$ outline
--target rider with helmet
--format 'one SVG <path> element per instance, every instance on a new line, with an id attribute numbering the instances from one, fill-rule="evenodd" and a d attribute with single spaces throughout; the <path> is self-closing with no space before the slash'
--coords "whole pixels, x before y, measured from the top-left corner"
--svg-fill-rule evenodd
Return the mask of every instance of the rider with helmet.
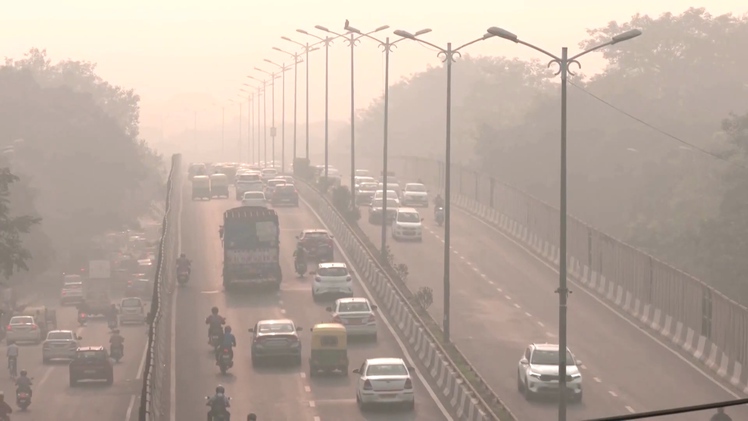
<path id="1" fill-rule="evenodd" d="M 211 309 L 211 314 L 206 319 L 206 324 L 209 325 L 208 334 L 208 340 L 210 344 L 211 335 L 215 334 L 223 334 L 223 330 L 222 326 L 226 323 L 225 319 L 221 316 L 219 316 L 219 310 L 216 306 Z"/>
<path id="2" fill-rule="evenodd" d="M 301 243 L 297 243 L 297 245 L 296 249 L 293 254 L 293 255 L 295 259 L 294 263 L 296 268 L 298 268 L 300 263 L 305 262 L 306 258 L 306 253 L 304 248 L 302 244 Z"/>
<path id="3" fill-rule="evenodd" d="M 124 341 L 125 341 L 124 337 L 120 335 L 120 329 L 115 329 L 111 332 L 113 333 L 109 340 L 110 344 L 110 351 L 116 348 L 119 348 L 121 352 L 120 356 L 124 356 Z"/>
<path id="4" fill-rule="evenodd" d="M 216 386 L 216 394 L 209 399 L 206 405 L 210 407 L 210 410 L 207 415 L 207 421 L 212 421 L 214 415 L 227 414 L 230 418 L 230 414 L 228 410 L 230 403 L 228 398 L 225 394 L 225 388 L 221 385 Z"/>
<path id="5" fill-rule="evenodd" d="M 116 304 L 111 304 L 110 308 L 108 310 L 106 315 L 108 324 L 111 327 L 116 327 L 118 324 L 118 310 Z"/>
<path id="6" fill-rule="evenodd" d="M 0 391 L 0 419 L 9 419 L 9 415 L 13 412 L 12 408 L 5 400 L 4 392 Z"/>
<path id="7" fill-rule="evenodd" d="M 191 262 L 190 260 L 186 258 L 186 254 L 185 253 L 181 253 L 179 258 L 178 258 L 176 263 L 177 265 L 177 271 L 179 272 L 180 269 L 185 269 L 189 275 L 191 272 Z"/>
<path id="8" fill-rule="evenodd" d="M 438 195 L 434 198 L 434 204 L 436 208 L 443 207 L 444 205 L 444 201 L 440 194 L 436 194 Z"/>
<path id="9" fill-rule="evenodd" d="M 32 384 L 31 379 L 27 377 L 27 370 L 21 370 L 19 374 L 20 374 L 19 378 L 17 379 L 15 384 L 17 388 L 16 393 L 24 392 L 28 393 L 30 398 L 32 396 L 32 392 L 31 388 Z"/>
<path id="10" fill-rule="evenodd" d="M 232 332 L 232 328 L 229 326 L 224 327 L 224 334 L 220 350 L 228 350 L 231 359 L 233 360 L 233 349 L 236 345 L 236 340 L 235 336 Z M 219 353 L 217 353 L 216 357 L 218 360 Z"/>

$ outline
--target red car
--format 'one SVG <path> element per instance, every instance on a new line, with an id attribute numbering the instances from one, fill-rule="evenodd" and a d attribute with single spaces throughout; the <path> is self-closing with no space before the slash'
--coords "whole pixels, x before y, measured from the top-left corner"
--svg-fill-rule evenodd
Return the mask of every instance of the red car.
<path id="1" fill-rule="evenodd" d="M 69 382 L 71 387 L 76 387 L 81 380 L 104 380 L 108 386 L 113 384 L 113 366 L 109 358 L 107 350 L 102 346 L 93 346 L 89 347 L 81 347 L 77 348 L 75 357 L 71 362 L 69 366 Z"/>

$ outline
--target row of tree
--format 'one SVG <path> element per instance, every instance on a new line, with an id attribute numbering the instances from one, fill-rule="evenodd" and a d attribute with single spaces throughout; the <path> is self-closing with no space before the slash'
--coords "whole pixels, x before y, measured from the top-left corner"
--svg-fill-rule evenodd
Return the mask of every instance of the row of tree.
<path id="1" fill-rule="evenodd" d="M 603 72 L 590 78 L 580 72 L 571 78 L 568 95 L 568 149 L 570 211 L 581 219 L 678 266 L 748 303 L 748 284 L 741 281 L 748 268 L 748 241 L 748 221 L 744 217 L 748 204 L 748 103 L 745 99 L 748 92 L 748 56 L 744 52 L 748 38 L 748 18 L 729 15 L 713 16 L 703 9 L 691 9 L 679 15 L 666 14 L 656 18 L 638 15 L 624 23 L 611 22 L 605 27 L 589 30 L 589 39 L 579 45 L 584 49 L 634 27 L 645 33 L 634 40 L 600 50 L 608 64 Z M 557 81 L 542 62 L 526 62 L 498 57 L 467 57 L 453 67 L 453 159 L 521 189 L 549 203 L 558 204 L 560 94 Z M 433 67 L 390 88 L 391 155 L 439 155 L 444 139 L 445 68 Z M 382 101 L 361 112 L 358 138 L 362 155 L 381 151 Z"/>
<path id="2" fill-rule="evenodd" d="M 55 262 L 63 263 L 70 253 L 85 251 L 89 246 L 92 238 L 107 231 L 137 225 L 137 219 L 147 212 L 154 200 L 163 197 L 165 170 L 163 158 L 138 137 L 139 98 L 133 91 L 110 85 L 96 74 L 94 63 L 68 60 L 53 64 L 42 50 L 33 49 L 21 60 L 7 60 L 0 70 L 0 146 L 3 150 L 0 178 L 0 260 L 4 274 L 7 278 L 31 259 L 29 266 L 31 274 L 41 273 Z"/>

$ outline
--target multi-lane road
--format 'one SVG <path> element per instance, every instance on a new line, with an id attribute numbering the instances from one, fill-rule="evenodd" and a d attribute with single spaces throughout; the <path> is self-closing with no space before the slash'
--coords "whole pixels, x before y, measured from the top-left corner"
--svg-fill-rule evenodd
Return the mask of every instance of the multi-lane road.
<path id="1" fill-rule="evenodd" d="M 518 393 L 516 381 L 518 360 L 527 345 L 532 342 L 557 343 L 558 297 L 554 292 L 558 281 L 558 273 L 495 229 L 462 211 L 452 212 L 451 307 L 451 324 L 453 340 L 520 420 L 553 419 L 556 411 L 554 403 L 528 402 Z M 621 414 L 733 399 L 737 397 L 726 387 L 676 352 L 670 350 L 656 338 L 618 315 L 601 300 L 572 285 L 568 314 L 569 346 L 581 361 L 584 378 L 584 402 L 568 408 L 570 419 L 587 419 L 599 416 Z M 397 263 L 406 263 L 409 269 L 408 286 L 415 289 L 426 285 L 434 290 L 434 303 L 430 310 L 436 320 L 442 320 L 442 296 L 444 229 L 434 224 L 433 207 L 421 211 L 424 220 L 423 243 L 399 243 L 388 236 L 389 245 Z M 362 208 L 361 226 L 375 244 L 380 244 L 381 227 L 368 224 L 366 209 Z M 733 419 L 748 419 L 748 407 L 728 409 Z M 705 413 L 677 415 L 677 420 L 704 420 Z"/>
<path id="2" fill-rule="evenodd" d="M 68 362 L 53 362 L 49 364 L 42 364 L 42 345 L 20 345 L 18 369 L 26 369 L 33 378 L 33 393 L 32 404 L 25 412 L 19 412 L 15 404 L 15 388 L 7 370 L 3 370 L 0 376 L 0 390 L 4 391 L 6 399 L 14 409 L 13 419 L 32 421 L 67 420 L 94 420 L 135 421 L 137 417 L 147 336 L 146 328 L 142 325 L 130 325 L 120 327 L 121 333 L 125 338 L 125 358 L 119 363 L 115 365 L 113 386 L 107 386 L 100 383 L 81 384 L 74 388 L 69 387 Z M 96 346 L 101 345 L 109 348 L 109 330 L 104 319 L 91 320 L 84 328 L 77 325 L 77 314 L 74 307 L 64 307 L 57 310 L 58 328 L 76 331 L 83 338 L 80 342 L 81 346 Z M 58 307 L 57 297 L 42 297 L 39 303 L 52 308 Z"/>
<path id="3" fill-rule="evenodd" d="M 224 292 L 221 278 L 222 248 L 218 232 L 224 210 L 238 206 L 238 202 L 231 200 L 217 200 L 206 202 L 184 201 L 181 219 L 181 248 L 192 260 L 192 276 L 189 284 L 177 292 L 175 349 L 176 421 L 204 420 L 206 415 L 205 396 L 213 393 L 216 384 L 223 384 L 232 399 L 232 419 L 244 419 L 248 413 L 255 412 L 260 420 L 289 421 L 423 420 L 434 421 L 450 419 L 434 399 L 428 386 L 415 378 L 416 408 L 412 413 L 397 411 L 376 411 L 364 414 L 359 411 L 355 402 L 356 375 L 350 374 L 346 377 L 308 377 L 309 329 L 316 323 L 329 321 L 330 315 L 325 310 L 326 304 L 313 302 L 311 296 L 311 275 L 300 279 L 294 274 L 292 254 L 296 244 L 295 236 L 307 228 L 322 228 L 319 221 L 303 202 L 299 208 L 279 208 L 281 235 L 281 262 L 284 276 L 280 292 L 235 294 Z M 300 368 L 282 365 L 253 368 L 250 361 L 250 335 L 247 331 L 260 319 L 290 318 L 305 329 L 300 334 L 302 340 L 303 360 Z M 217 306 L 237 336 L 234 367 L 225 375 L 220 374 L 207 342 L 207 329 L 204 322 L 212 306 Z M 398 340 L 388 328 L 385 316 L 380 314 L 378 343 L 350 343 L 349 354 L 352 370 L 367 358 L 391 356 L 404 357 L 404 352 Z M 354 279 L 356 296 L 367 296 L 358 279 Z M 340 251 L 336 249 L 337 260 L 343 259 Z"/>

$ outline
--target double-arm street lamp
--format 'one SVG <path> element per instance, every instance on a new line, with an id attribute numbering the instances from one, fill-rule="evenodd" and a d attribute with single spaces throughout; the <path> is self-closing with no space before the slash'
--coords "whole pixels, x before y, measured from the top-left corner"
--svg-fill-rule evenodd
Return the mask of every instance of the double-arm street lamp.
<path id="1" fill-rule="evenodd" d="M 280 39 L 296 44 L 304 49 L 306 66 L 305 71 L 305 112 L 305 158 L 309 160 L 309 52 L 319 49 L 315 46 L 318 44 L 301 43 L 284 36 Z"/>
<path id="2" fill-rule="evenodd" d="M 567 77 L 574 74 L 569 68 L 572 63 L 582 68 L 577 59 L 584 55 L 602 48 L 635 38 L 642 34 L 641 30 L 633 29 L 613 37 L 605 43 L 592 47 L 569 58 L 567 47 L 563 47 L 559 57 L 543 49 L 519 39 L 517 35 L 498 27 L 490 27 L 487 32 L 492 35 L 529 47 L 551 58 L 547 66 L 558 65 L 559 69 L 556 73 L 561 75 L 561 129 L 560 202 L 559 288 L 555 291 L 559 296 L 559 392 L 558 421 L 566 421 L 566 387 L 567 381 L 566 372 L 567 362 L 566 358 L 567 340 L 567 303 L 569 291 L 567 284 L 567 165 Z"/>
<path id="3" fill-rule="evenodd" d="M 242 116 L 243 104 L 244 102 L 242 97 L 242 100 L 237 100 L 229 99 L 228 101 L 239 105 L 239 134 L 237 144 L 237 152 L 239 156 L 241 153 L 241 147 L 242 125 Z"/>
<path id="4" fill-rule="evenodd" d="M 271 129 L 270 131 L 272 148 L 271 159 L 272 164 L 271 167 L 275 168 L 275 139 L 277 130 L 275 124 L 275 90 L 274 88 L 275 80 L 279 78 L 277 72 L 269 72 L 261 68 L 255 67 L 254 70 L 261 72 L 267 75 L 271 78 L 271 88 L 272 92 L 271 107 Z M 265 154 L 264 158 L 265 162 L 265 166 L 268 166 L 267 157 L 267 149 L 265 144 Z"/>
<path id="5" fill-rule="evenodd" d="M 297 157 L 297 80 L 297 68 L 299 63 L 303 62 L 303 59 L 299 59 L 300 53 L 291 53 L 277 47 L 273 47 L 273 50 L 280 52 L 293 57 L 294 63 L 294 94 L 293 117 L 293 155 L 294 161 Z M 284 84 L 285 87 L 285 81 Z M 284 109 L 285 112 L 285 106 Z"/>
<path id="6" fill-rule="evenodd" d="M 328 175 L 329 159 L 329 152 L 328 148 L 329 138 L 329 47 L 335 39 L 340 38 L 342 35 L 320 37 L 301 29 L 297 29 L 297 32 L 310 36 L 319 40 L 319 44 L 324 44 L 325 48 L 325 140 L 324 144 L 325 164 L 325 179 L 327 184 L 329 179 Z M 318 25 L 314 27 L 319 30 L 326 31 L 325 27 Z"/>
<path id="7" fill-rule="evenodd" d="M 247 162 L 251 162 L 251 157 L 253 149 L 252 146 L 252 137 L 253 133 L 252 126 L 252 115 L 253 117 L 252 109 L 254 101 L 255 95 L 251 90 L 257 88 L 254 86 L 246 83 L 242 85 L 248 88 L 240 90 L 247 95 L 247 105 L 248 103 L 247 115 Z"/>
<path id="8" fill-rule="evenodd" d="M 386 37 L 384 41 L 362 32 L 356 28 L 350 26 L 348 21 L 346 21 L 345 30 L 349 32 L 359 34 L 378 43 L 383 50 L 385 57 L 384 104 L 383 137 L 383 160 L 382 165 L 383 187 L 383 191 L 386 192 L 388 185 L 388 125 L 389 103 L 389 57 L 391 52 L 397 43 L 408 38 L 403 37 L 391 42 L 389 37 Z M 386 259 L 387 225 L 384 220 L 381 227 L 381 235 L 380 252 L 384 262 Z M 387 206 L 386 193 L 383 201 L 383 209 L 382 214 L 386 216 Z M 416 36 L 425 34 L 431 32 L 431 29 L 423 29 L 415 33 Z"/>
<path id="9" fill-rule="evenodd" d="M 350 65 L 351 75 L 351 92 L 350 115 L 351 120 L 350 125 L 351 134 L 350 147 L 351 170 L 350 181 L 351 204 L 350 205 L 352 210 L 356 205 L 355 196 L 355 107 L 355 91 L 354 74 L 355 66 L 354 55 L 355 47 L 359 39 L 369 35 L 390 28 L 387 24 L 365 34 L 348 30 L 346 41 L 350 47 L 351 59 Z M 317 28 L 324 31 L 339 37 L 345 37 L 345 35 L 334 32 L 325 27 L 317 26 Z"/>
<path id="10" fill-rule="evenodd" d="M 257 161 L 259 163 L 261 156 L 265 166 L 267 163 L 267 120 L 266 107 L 267 103 L 266 98 L 266 89 L 268 84 L 268 80 L 260 80 L 260 79 L 250 75 L 246 76 L 258 82 L 262 85 L 263 98 L 262 102 L 263 136 L 263 148 L 264 152 L 262 155 L 260 152 L 260 142 L 258 141 L 257 149 L 258 149 Z M 258 102 L 258 123 L 260 118 L 260 108 Z M 259 137 L 259 129 L 258 131 L 258 139 Z"/>
<path id="11" fill-rule="evenodd" d="M 446 63 L 447 75 L 446 114 L 446 137 L 445 160 L 445 232 L 443 266 L 444 277 L 443 282 L 443 331 L 445 340 L 450 341 L 450 248 L 451 240 L 450 236 L 451 196 L 451 100 L 452 64 L 461 54 L 460 50 L 473 44 L 495 36 L 489 32 L 481 37 L 464 44 L 456 48 L 452 48 L 452 43 L 448 43 L 445 49 L 427 41 L 417 38 L 417 34 L 413 34 L 402 30 L 397 30 L 393 33 L 399 36 L 413 40 L 432 47 L 439 50 L 438 56 Z"/>
<path id="12" fill-rule="evenodd" d="M 281 136 L 282 137 L 281 158 L 281 172 L 285 174 L 285 109 L 286 111 L 285 102 L 285 72 L 291 69 L 290 65 L 286 67 L 285 63 L 279 64 L 275 62 L 268 59 L 264 59 L 264 61 L 275 66 L 279 68 L 282 75 L 282 99 L 281 103 L 282 107 Z M 273 104 L 273 110 L 275 107 Z M 275 153 L 273 150 L 273 154 Z"/>

